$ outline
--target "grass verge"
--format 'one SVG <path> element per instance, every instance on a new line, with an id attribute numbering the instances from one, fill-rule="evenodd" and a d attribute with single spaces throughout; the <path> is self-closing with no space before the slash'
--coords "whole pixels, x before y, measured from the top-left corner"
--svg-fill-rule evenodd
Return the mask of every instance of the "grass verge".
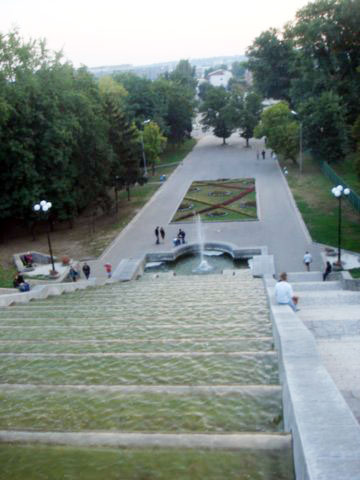
<path id="1" fill-rule="evenodd" d="M 286 166 L 289 172 L 287 180 L 296 202 L 313 240 L 316 242 L 335 247 L 338 245 L 338 223 L 339 219 L 338 200 L 331 194 L 331 189 L 334 185 L 321 171 L 319 165 L 309 157 L 305 155 L 302 175 L 300 174 L 297 166 L 288 162 L 280 161 L 282 167 Z M 360 228 L 359 215 L 351 205 L 345 199 L 342 203 L 341 216 L 342 217 L 341 244 L 342 248 L 352 251 L 360 252 Z"/>

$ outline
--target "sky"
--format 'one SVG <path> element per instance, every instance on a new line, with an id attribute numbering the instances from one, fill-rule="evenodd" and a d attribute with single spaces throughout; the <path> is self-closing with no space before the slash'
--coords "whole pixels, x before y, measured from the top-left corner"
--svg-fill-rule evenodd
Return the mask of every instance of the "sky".
<path id="1" fill-rule="evenodd" d="M 5 35 L 16 26 L 24 40 L 46 38 L 49 50 L 62 50 L 66 59 L 71 61 L 75 67 L 85 65 L 89 67 L 126 64 L 141 65 L 186 59 L 238 55 L 244 54 L 247 47 L 264 31 L 272 27 L 282 29 L 285 23 L 294 20 L 296 11 L 308 4 L 310 0 L 127 0 L 0 0 L 0 32 Z"/>

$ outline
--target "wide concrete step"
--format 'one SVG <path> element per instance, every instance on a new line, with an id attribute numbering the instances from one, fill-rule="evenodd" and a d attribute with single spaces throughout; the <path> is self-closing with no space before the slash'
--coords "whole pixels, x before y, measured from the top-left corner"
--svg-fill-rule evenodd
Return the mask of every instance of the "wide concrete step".
<path id="1" fill-rule="evenodd" d="M 300 303 L 301 301 L 300 308 L 304 307 L 321 306 L 329 309 L 333 306 L 340 305 L 360 305 L 360 292 L 347 291 L 343 290 L 338 291 L 309 291 L 305 293 L 301 296 Z"/>
<path id="2" fill-rule="evenodd" d="M 360 309 L 358 305 L 333 305 L 328 309 L 322 305 L 314 306 L 310 306 L 302 305 L 301 311 L 297 315 L 304 321 L 333 321 L 337 320 L 346 321 L 360 320 Z"/>
<path id="3" fill-rule="evenodd" d="M 288 273 L 288 280 L 290 283 L 305 282 L 318 282 L 322 281 L 322 272 L 316 271 L 312 271 L 308 272 L 292 272 Z"/>
<path id="4" fill-rule="evenodd" d="M 308 281 L 310 282 L 297 282 L 293 284 L 293 289 L 297 292 L 320 291 L 318 292 L 325 291 L 331 291 L 342 290 L 342 285 L 340 281 L 336 281 L 318 282 Z"/>

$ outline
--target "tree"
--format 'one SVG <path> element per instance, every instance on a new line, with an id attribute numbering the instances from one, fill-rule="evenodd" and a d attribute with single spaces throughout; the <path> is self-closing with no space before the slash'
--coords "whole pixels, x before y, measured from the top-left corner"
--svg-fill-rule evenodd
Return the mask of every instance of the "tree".
<path id="1" fill-rule="evenodd" d="M 359 178 L 360 178 L 360 114 L 352 128 L 352 135 L 356 143 L 356 157 L 355 155 L 356 160 L 355 169 Z"/>
<path id="2" fill-rule="evenodd" d="M 292 68 L 292 63 L 294 54 L 292 41 L 288 39 L 281 39 L 280 33 L 275 29 L 269 29 L 256 38 L 252 45 L 248 48 L 246 53 L 248 57 L 247 68 L 253 73 L 254 87 L 263 97 L 267 98 L 282 99 L 289 100 L 289 92 L 291 81 L 293 77 Z"/>
<path id="3" fill-rule="evenodd" d="M 180 60 L 173 72 L 170 75 L 170 80 L 171 80 L 185 87 L 190 88 L 193 92 L 195 94 L 197 82 L 196 77 L 196 68 L 190 64 L 189 60 Z"/>
<path id="4" fill-rule="evenodd" d="M 143 137 L 143 141 L 146 158 L 149 164 L 152 168 L 152 174 L 155 175 L 155 165 L 159 159 L 159 155 L 165 147 L 166 143 L 166 137 L 163 136 L 159 127 L 155 122 L 150 122 L 144 126 Z"/>
<path id="5" fill-rule="evenodd" d="M 223 139 L 223 144 L 225 144 L 227 138 L 231 136 L 236 127 L 237 113 L 231 100 L 231 94 L 223 87 L 211 87 L 207 93 L 204 101 L 200 108 L 200 112 L 203 113 L 202 122 L 205 129 L 213 128 L 215 136 Z"/>
<path id="6" fill-rule="evenodd" d="M 360 6 L 358 1 L 350 0 L 319 0 L 310 3 L 296 13 L 296 21 L 286 27 L 285 36 L 294 46 L 297 52 L 297 62 L 295 66 L 300 78 L 305 77 L 306 82 L 302 89 L 298 81 L 296 85 L 297 89 L 292 93 L 296 95 L 296 99 L 299 103 L 303 96 L 307 97 L 327 91 L 338 94 L 347 110 L 347 123 L 352 125 L 360 111 L 359 97 L 360 93 L 360 73 L 358 69 L 360 62 L 360 42 L 359 38 Z"/>
<path id="7" fill-rule="evenodd" d="M 259 122 L 262 111 L 262 106 L 261 97 L 257 93 L 253 92 L 240 92 L 240 94 L 235 96 L 235 102 L 237 107 L 238 113 L 238 126 L 241 131 L 240 135 L 246 140 L 246 146 L 249 147 L 249 139 L 254 136 L 254 130 L 256 126 Z"/>
<path id="8" fill-rule="evenodd" d="M 139 132 L 134 123 L 127 119 L 122 107 L 122 103 L 121 94 L 107 91 L 104 95 L 104 112 L 109 122 L 108 139 L 113 151 L 109 181 L 109 186 L 121 186 L 125 187 L 128 193 L 128 200 L 130 200 L 130 186 L 136 183 L 140 177 L 140 170 L 139 168 L 141 153 L 139 138 Z M 104 191 L 103 201 L 105 207 L 110 208 L 110 203 Z"/>
<path id="9" fill-rule="evenodd" d="M 331 162 L 342 160 L 348 149 L 347 129 L 345 123 L 345 111 L 340 98 L 334 92 L 324 92 L 318 97 L 313 97 L 300 104 L 299 112 L 302 118 L 304 118 L 303 129 L 305 145 L 312 150 L 316 157 Z"/>
<path id="10" fill-rule="evenodd" d="M 279 103 L 264 110 L 261 116 L 260 122 L 256 127 L 254 131 L 255 137 L 258 138 L 265 136 L 267 140 L 267 146 L 277 153 L 281 155 L 285 158 L 291 159 L 295 164 L 299 146 L 299 124 L 295 119 L 286 102 L 279 102 Z"/>
<path id="11" fill-rule="evenodd" d="M 151 80 L 141 77 L 133 73 L 122 73 L 120 74 L 115 74 L 113 77 L 115 81 L 123 86 L 127 93 L 124 108 L 129 119 L 136 122 L 139 127 L 144 120 L 151 119 L 156 119 L 157 123 L 163 126 L 163 117 L 165 113 L 161 99 L 158 98 L 156 90 Z"/>
<path id="12" fill-rule="evenodd" d="M 161 128 L 164 132 L 170 142 L 175 143 L 181 142 L 186 138 L 190 137 L 192 129 L 192 121 L 194 114 L 195 103 L 193 90 L 187 86 L 184 86 L 176 82 L 164 78 L 160 78 L 154 82 L 154 90 L 159 101 L 162 105 L 164 128 Z"/>

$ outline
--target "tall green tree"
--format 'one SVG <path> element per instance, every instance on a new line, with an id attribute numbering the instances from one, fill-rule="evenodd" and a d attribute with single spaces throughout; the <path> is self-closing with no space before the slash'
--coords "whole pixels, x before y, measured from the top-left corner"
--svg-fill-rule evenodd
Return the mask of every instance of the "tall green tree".
<path id="1" fill-rule="evenodd" d="M 299 110 L 300 114 L 303 119 L 303 130 L 305 142 L 305 146 L 309 148 L 313 151 L 317 158 L 328 161 L 329 163 L 342 160 L 345 156 L 348 150 L 348 137 L 345 119 L 345 111 L 339 96 L 332 92 L 324 92 L 318 97 L 313 97 L 302 103 Z"/>
<path id="2" fill-rule="evenodd" d="M 196 68 L 190 64 L 189 60 L 180 60 L 173 72 L 171 72 L 170 77 L 171 80 L 179 84 L 192 90 L 193 94 L 195 94 L 197 84 L 196 75 Z"/>
<path id="3" fill-rule="evenodd" d="M 104 102 L 104 111 L 109 124 L 109 135 L 108 139 L 113 151 L 109 182 L 109 186 L 121 186 L 125 187 L 128 193 L 128 198 L 130 201 L 130 187 L 138 181 L 141 175 L 140 170 L 141 150 L 139 138 L 139 132 L 134 122 L 130 122 L 123 111 L 122 98 L 122 92 L 108 91 L 103 92 Z M 110 208 L 110 203 L 108 197 L 104 195 L 104 205 Z"/>
<path id="4" fill-rule="evenodd" d="M 254 87 L 263 97 L 267 98 L 282 99 L 289 100 L 289 91 L 293 75 L 292 68 L 293 57 L 294 53 L 292 41 L 288 39 L 282 39 L 279 31 L 273 28 L 260 34 L 248 49 L 246 53 L 248 57 L 247 67 L 253 73 Z"/>
<path id="5" fill-rule="evenodd" d="M 237 112 L 231 98 L 231 94 L 223 87 L 212 87 L 208 89 L 205 99 L 200 108 L 200 112 L 203 114 L 202 119 L 202 123 L 205 130 L 212 128 L 215 135 L 216 136 L 223 139 L 223 144 L 226 144 L 226 139 L 230 137 L 235 130 L 237 125 Z"/>
<path id="6" fill-rule="evenodd" d="M 195 112 L 195 104 L 194 93 L 192 89 L 177 82 L 163 78 L 158 78 L 154 83 L 154 90 L 160 102 L 162 103 L 164 112 L 163 117 L 164 127 L 162 129 L 165 135 L 171 143 L 179 143 L 190 137 L 192 129 L 192 122 Z"/>
<path id="7" fill-rule="evenodd" d="M 261 116 L 260 122 L 255 128 L 254 133 L 256 138 L 261 138 L 265 136 L 267 140 L 267 146 L 273 150 L 273 151 L 287 159 L 291 159 L 295 164 L 299 149 L 299 122 L 294 119 L 294 116 L 290 110 L 288 104 L 282 101 L 264 110 Z"/>
<path id="8" fill-rule="evenodd" d="M 147 163 L 151 166 L 153 176 L 155 173 L 155 165 L 160 159 L 159 154 L 164 150 L 166 143 L 166 137 L 162 135 L 160 128 L 155 122 L 149 122 L 144 126 L 143 137 L 144 150 L 145 152 Z"/>
<path id="9" fill-rule="evenodd" d="M 240 136 L 246 140 L 246 146 L 249 147 L 249 141 L 254 135 L 254 130 L 260 120 L 260 117 L 263 109 L 260 95 L 252 91 L 240 91 L 242 90 L 233 92 L 234 100 L 238 114 L 237 115 L 238 121 L 237 125 L 240 130 Z"/>
<path id="10" fill-rule="evenodd" d="M 296 89 L 293 93 L 298 103 L 305 97 L 320 93 L 327 91 L 331 91 L 339 95 L 347 111 L 347 123 L 352 125 L 360 111 L 360 73 L 358 69 L 360 62 L 360 40 L 359 35 L 360 13 L 360 3 L 356 0 L 318 0 L 308 4 L 297 12 L 295 21 L 289 24 L 285 31 L 285 37 L 292 42 L 297 53 L 296 71 L 300 73 L 300 78 L 306 79 L 302 89 L 299 81 L 295 83 Z"/>

